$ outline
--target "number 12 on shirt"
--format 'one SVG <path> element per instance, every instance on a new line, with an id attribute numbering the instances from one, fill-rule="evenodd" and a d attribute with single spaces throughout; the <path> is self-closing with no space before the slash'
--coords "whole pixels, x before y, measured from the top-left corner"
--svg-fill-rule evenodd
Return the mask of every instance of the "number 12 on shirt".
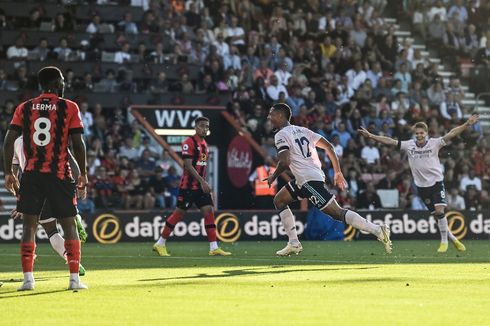
<path id="1" fill-rule="evenodd" d="M 306 137 L 303 137 L 299 139 L 295 139 L 295 141 L 299 147 L 302 154 L 304 158 L 307 158 L 311 156 L 311 151 L 310 153 L 309 146 L 310 142 L 309 141 Z M 303 146 L 305 146 L 305 149 L 303 149 Z"/>

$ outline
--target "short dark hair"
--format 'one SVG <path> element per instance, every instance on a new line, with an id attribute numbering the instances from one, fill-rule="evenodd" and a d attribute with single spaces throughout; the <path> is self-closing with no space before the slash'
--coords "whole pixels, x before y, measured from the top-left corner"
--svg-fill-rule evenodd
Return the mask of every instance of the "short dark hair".
<path id="1" fill-rule="evenodd" d="M 288 122 L 289 122 L 292 114 L 291 112 L 291 108 L 285 103 L 276 103 L 278 104 L 274 104 L 272 107 L 273 110 L 277 110 L 283 113 Z"/>
<path id="2" fill-rule="evenodd" d="M 196 126 L 199 122 L 203 121 L 205 121 L 209 122 L 209 118 L 205 117 L 206 116 L 203 116 L 196 118 L 194 122 Z"/>
<path id="3" fill-rule="evenodd" d="M 62 78 L 62 73 L 60 69 L 54 66 L 48 66 L 39 70 L 38 75 L 38 80 L 40 85 L 43 90 L 45 90 L 50 87 L 53 87 L 58 80 Z"/>

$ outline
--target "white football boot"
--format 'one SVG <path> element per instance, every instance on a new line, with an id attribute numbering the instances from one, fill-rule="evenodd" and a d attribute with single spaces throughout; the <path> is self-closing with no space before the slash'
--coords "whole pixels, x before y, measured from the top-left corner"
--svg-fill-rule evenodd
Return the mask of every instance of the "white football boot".
<path id="1" fill-rule="evenodd" d="M 390 254 L 392 253 L 392 241 L 390 240 L 390 236 L 391 232 L 389 226 L 385 224 L 384 223 L 381 227 L 381 233 L 382 231 L 381 237 L 378 238 L 378 239 L 384 246 L 387 253 Z"/>
<path id="2" fill-rule="evenodd" d="M 17 291 L 27 291 L 34 290 L 35 286 L 35 281 L 33 280 L 25 280 L 22 285 L 22 286 L 17 289 Z"/>
<path id="3" fill-rule="evenodd" d="M 74 277 L 70 276 L 70 280 L 68 290 L 80 290 L 89 289 L 87 288 L 89 287 L 82 283 L 81 282 L 78 274 Z"/>
<path id="4" fill-rule="evenodd" d="M 276 252 L 276 255 L 281 256 L 288 256 L 292 254 L 296 254 L 297 255 L 302 252 L 303 249 L 301 243 L 298 242 L 297 244 L 290 244 L 289 241 L 285 248 L 282 249 Z"/>

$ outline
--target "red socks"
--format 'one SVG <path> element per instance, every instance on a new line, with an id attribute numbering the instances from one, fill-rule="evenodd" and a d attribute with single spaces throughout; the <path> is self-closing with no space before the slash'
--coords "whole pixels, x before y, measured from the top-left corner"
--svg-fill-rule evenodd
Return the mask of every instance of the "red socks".
<path id="1" fill-rule="evenodd" d="M 162 230 L 161 235 L 164 240 L 168 239 L 171 233 L 175 227 L 177 223 L 181 221 L 183 217 L 183 215 L 179 213 L 175 212 L 173 212 L 167 219 L 165 223 L 164 229 Z"/>
<path id="2" fill-rule="evenodd" d="M 208 239 L 209 242 L 213 242 L 217 241 L 215 220 L 214 213 L 215 212 L 211 212 L 204 216 L 205 226 L 205 228 L 207 233 Z"/>
<path id="3" fill-rule="evenodd" d="M 33 269 L 35 254 L 35 250 L 36 246 L 34 242 L 21 242 L 20 244 L 20 248 L 22 267 L 24 273 L 29 272 L 33 273 Z"/>
<path id="4" fill-rule="evenodd" d="M 80 245 L 80 241 L 78 240 L 65 240 L 65 247 L 67 260 L 69 267 L 70 273 L 79 273 L 79 269 L 81 254 Z"/>

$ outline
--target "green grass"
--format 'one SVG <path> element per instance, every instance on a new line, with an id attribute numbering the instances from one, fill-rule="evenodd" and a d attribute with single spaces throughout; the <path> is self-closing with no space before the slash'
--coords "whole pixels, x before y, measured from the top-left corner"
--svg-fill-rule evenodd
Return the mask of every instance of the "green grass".
<path id="1" fill-rule="evenodd" d="M 459 254 L 451 246 L 447 254 L 436 254 L 438 243 L 434 241 L 399 241 L 394 243 L 394 255 L 384 255 L 381 244 L 371 241 L 354 242 L 304 242 L 304 253 L 298 256 L 282 258 L 274 257 L 274 252 L 283 246 L 284 242 L 246 242 L 223 246 L 235 254 L 230 257 L 207 257 L 207 243 L 168 243 L 173 257 L 161 258 L 151 252 L 151 244 L 87 245 L 83 247 L 83 262 L 88 274 L 82 279 L 91 289 L 77 292 L 64 290 L 68 284 L 67 268 L 46 243 L 38 245 L 38 258 L 35 266 L 36 290 L 31 292 L 16 292 L 22 277 L 17 245 L 0 245 L 0 281 L 5 282 L 0 289 L 0 325 L 157 325 L 424 325 L 490 325 L 490 241 L 466 241 L 467 253 Z"/>

